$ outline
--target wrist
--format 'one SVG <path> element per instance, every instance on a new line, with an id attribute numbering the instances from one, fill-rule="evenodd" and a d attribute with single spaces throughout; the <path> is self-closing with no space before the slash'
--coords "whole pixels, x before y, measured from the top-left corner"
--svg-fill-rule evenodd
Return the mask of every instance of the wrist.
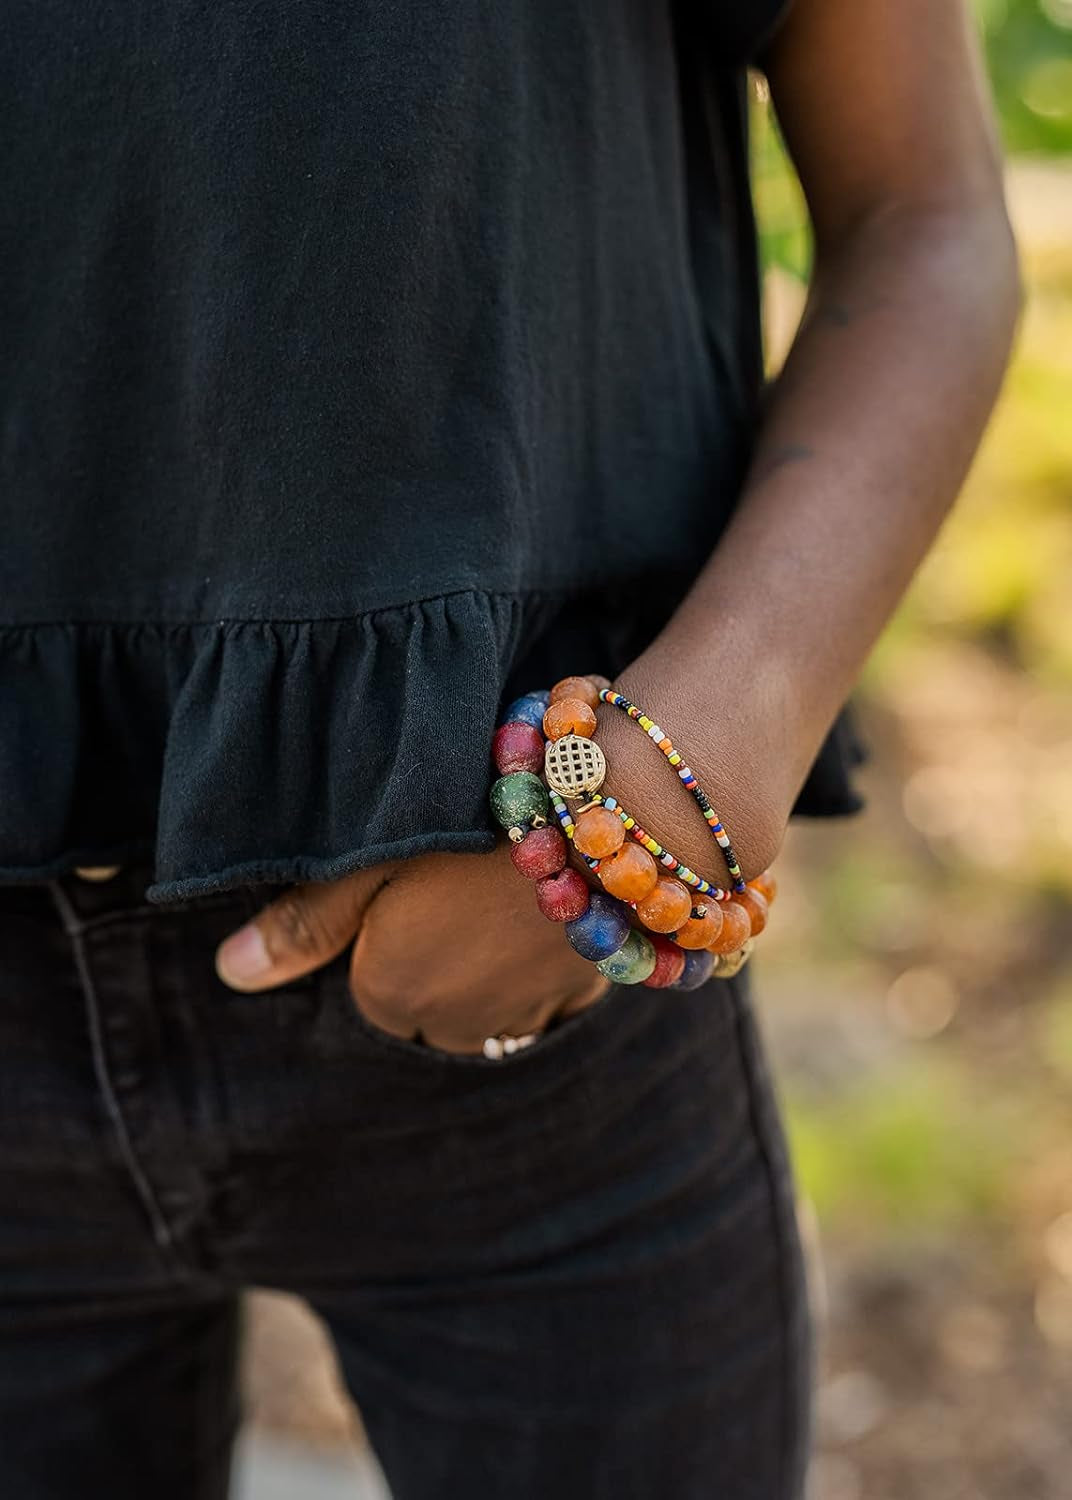
<path id="1" fill-rule="evenodd" d="M 783 753 L 758 711 L 727 685 L 725 703 L 694 690 L 692 678 L 659 669 L 658 657 L 648 652 L 617 679 L 614 686 L 659 723 L 693 771 L 730 836 L 747 879 L 769 867 L 779 849 L 795 792 Z M 715 884 L 726 884 L 726 869 L 719 849 L 694 800 L 666 760 L 637 723 L 616 709 L 602 708 L 596 736 L 608 760 L 607 788 L 645 828 L 700 874 Z"/>

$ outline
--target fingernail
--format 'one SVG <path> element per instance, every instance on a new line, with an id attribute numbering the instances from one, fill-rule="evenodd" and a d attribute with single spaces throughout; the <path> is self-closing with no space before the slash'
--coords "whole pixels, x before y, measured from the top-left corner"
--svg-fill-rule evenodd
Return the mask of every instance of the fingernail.
<path id="1" fill-rule="evenodd" d="M 251 922 L 226 939 L 217 952 L 216 964 L 219 975 L 226 983 L 241 984 L 254 980 L 268 973 L 272 967 L 272 962 L 259 927 Z"/>

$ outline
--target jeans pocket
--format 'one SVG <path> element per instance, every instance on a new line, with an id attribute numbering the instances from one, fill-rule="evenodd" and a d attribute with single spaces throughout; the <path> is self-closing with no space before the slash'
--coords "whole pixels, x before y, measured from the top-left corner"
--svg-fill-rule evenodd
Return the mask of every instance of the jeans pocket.
<path id="1" fill-rule="evenodd" d="M 426 1069 L 486 1071 L 496 1075 L 523 1070 L 551 1052 L 565 1058 L 575 1050 L 582 1050 L 588 1034 L 605 1025 L 619 991 L 615 986 L 581 1011 L 551 1023 L 532 1043 L 500 1058 L 492 1058 L 482 1054 L 449 1052 L 422 1042 L 405 1039 L 384 1030 L 366 1016 L 354 999 L 348 982 L 348 965 L 336 961 L 321 971 L 322 983 L 331 991 L 330 1003 L 341 1005 L 345 1009 L 348 1027 L 359 1043 L 385 1057 Z"/>

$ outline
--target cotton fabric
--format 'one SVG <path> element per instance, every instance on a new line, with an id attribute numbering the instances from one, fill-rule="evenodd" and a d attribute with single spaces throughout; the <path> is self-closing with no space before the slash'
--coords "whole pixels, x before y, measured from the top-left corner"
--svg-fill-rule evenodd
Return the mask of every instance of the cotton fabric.
<path id="1" fill-rule="evenodd" d="M 257 881 L 321 878 L 427 849 L 490 849 L 487 746 L 503 697 L 577 669 L 616 673 L 650 642 L 717 541 L 735 502 L 755 430 L 761 382 L 756 256 L 747 177 L 744 68 L 778 20 L 780 1 L 657 3 L 647 0 L 316 0 L 178 0 L 160 7 L 120 0 L 11 0 L 0 62 L 0 329 L 0 880 L 38 880 L 80 864 L 149 859 L 159 900 Z M 803 796 L 804 812 L 852 808 L 844 743 L 834 739 Z"/>

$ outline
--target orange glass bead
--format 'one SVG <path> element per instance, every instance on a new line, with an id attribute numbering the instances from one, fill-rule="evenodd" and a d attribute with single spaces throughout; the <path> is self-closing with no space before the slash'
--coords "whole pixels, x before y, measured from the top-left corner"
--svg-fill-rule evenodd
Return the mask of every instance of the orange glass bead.
<path id="1" fill-rule="evenodd" d="M 768 870 L 747 883 L 750 889 L 757 891 L 763 896 L 769 905 L 774 901 L 778 888 L 776 879 L 772 871 Z"/>
<path id="2" fill-rule="evenodd" d="M 558 681 L 550 691 L 550 704 L 571 700 L 577 700 L 585 703 L 594 711 L 599 704 L 598 691 L 595 683 L 583 676 L 570 676 Z"/>
<path id="3" fill-rule="evenodd" d="M 680 946 L 687 949 L 708 949 L 719 936 L 723 923 L 723 912 L 720 904 L 710 901 L 700 903 L 707 908 L 703 917 L 692 916 L 677 931 L 675 937 Z"/>
<path id="4" fill-rule="evenodd" d="M 746 890 L 735 895 L 730 904 L 737 904 L 745 909 L 750 919 L 752 936 L 758 936 L 764 929 L 767 924 L 768 910 L 768 902 L 759 891 L 748 888 Z"/>
<path id="5" fill-rule="evenodd" d="M 659 933 L 675 933 L 690 917 L 693 899 L 691 892 L 682 882 L 672 877 L 659 877 L 655 888 L 645 897 L 637 903 L 636 914 L 649 930 Z"/>
<path id="6" fill-rule="evenodd" d="M 625 842 L 625 831 L 621 819 L 614 813 L 602 807 L 595 807 L 581 814 L 577 819 L 573 842 L 579 852 L 592 858 L 603 859 L 615 854 Z"/>
<path id="7" fill-rule="evenodd" d="M 741 948 L 751 935 L 751 923 L 749 913 L 736 900 L 720 904 L 723 920 L 721 929 L 712 943 L 707 945 L 710 951 L 716 954 L 727 954 L 735 952 Z"/>
<path id="8" fill-rule="evenodd" d="M 543 727 L 546 737 L 552 741 L 569 734 L 590 737 L 596 728 L 596 716 L 594 710 L 584 701 L 578 698 L 568 698 L 550 704 L 544 714 Z"/>
<path id="9" fill-rule="evenodd" d="M 658 879 L 658 869 L 652 855 L 637 843 L 630 843 L 624 845 L 612 856 L 601 863 L 598 873 L 605 890 L 614 897 L 627 902 L 640 901 L 654 890 Z"/>

